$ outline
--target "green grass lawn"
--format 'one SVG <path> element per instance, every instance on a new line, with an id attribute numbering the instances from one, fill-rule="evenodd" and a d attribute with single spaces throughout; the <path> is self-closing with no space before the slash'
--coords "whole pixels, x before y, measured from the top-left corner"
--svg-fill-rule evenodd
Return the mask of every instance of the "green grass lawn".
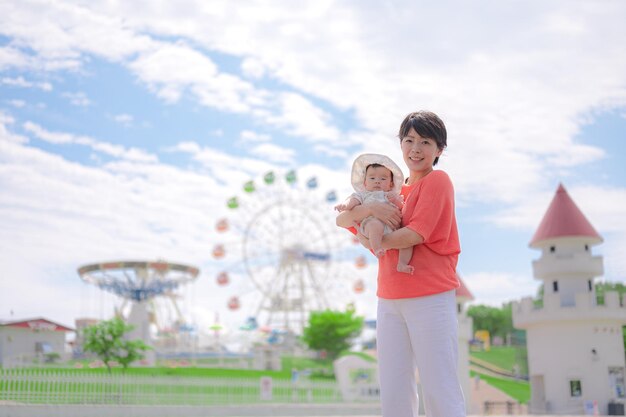
<path id="1" fill-rule="evenodd" d="M 530 399 L 530 386 L 528 382 L 524 381 L 516 381 L 494 377 L 486 375 L 480 374 L 480 378 L 492 386 L 500 390 L 521 403 L 527 403 Z M 471 370 L 470 374 L 473 377 L 477 374 Z"/>
<path id="2" fill-rule="evenodd" d="M 519 370 L 521 375 L 528 375 L 526 352 L 526 347 L 497 346 L 492 348 L 488 351 L 471 351 L 470 356 L 490 363 L 509 372 L 513 371 L 514 364 L 519 364 Z"/>
<path id="3" fill-rule="evenodd" d="M 494 365 L 497 367 L 509 372 L 513 371 L 515 364 L 518 364 L 520 375 L 528 375 L 527 361 L 526 356 L 526 347 L 499 346 L 493 347 L 488 351 L 474 351 L 470 352 L 470 357 L 484 361 Z M 500 378 L 484 374 L 480 374 L 481 378 L 490 385 L 502 391 L 516 400 L 522 403 L 527 403 L 530 399 L 530 386 L 528 382 L 523 380 L 517 381 L 504 378 Z M 471 374 L 473 376 L 477 374 L 472 371 Z"/>
<path id="4" fill-rule="evenodd" d="M 18 376 L 7 374 L 7 378 L 0 377 L 0 400 L 18 400 L 30 403 L 103 403 L 193 405 L 232 404 L 250 404 L 264 401 L 260 397 L 261 377 L 270 376 L 274 382 L 273 393 L 274 402 L 304 402 L 323 403 L 341 400 L 336 388 L 330 360 L 318 360 L 288 357 L 283 359 L 281 371 L 189 367 L 132 367 L 125 370 L 119 366 L 112 369 L 113 379 L 99 378 L 109 373 L 106 368 L 83 368 L 47 366 L 43 368 L 21 369 Z M 293 369 L 310 371 L 307 376 L 302 375 L 297 379 L 293 379 Z M 311 386 L 306 379 L 321 381 L 313 381 Z M 211 383 L 210 378 L 221 379 Z"/>
<path id="5" fill-rule="evenodd" d="M 282 369 L 278 371 L 193 367 L 131 367 L 125 371 L 127 375 L 146 376 L 170 376 L 183 378 L 187 377 L 259 379 L 264 376 L 269 376 L 277 380 L 291 380 L 293 369 L 311 371 L 309 378 L 330 380 L 334 379 L 331 359 L 319 359 L 284 357 L 282 361 Z M 481 374 L 481 378 L 490 385 L 504 392 L 519 402 L 526 403 L 530 400 L 530 388 L 528 382 L 508 380 Z M 510 370 L 517 360 L 523 356 L 513 348 L 507 347 L 494 347 L 488 352 L 471 352 L 472 356 L 491 363 L 501 368 Z M 65 374 L 98 373 L 107 373 L 107 368 L 80 368 L 62 367 L 56 368 L 51 366 L 44 369 L 49 370 L 56 370 Z M 249 402 L 251 398 L 258 398 L 257 386 L 247 389 L 252 393 L 238 392 L 232 397 L 242 396 L 241 403 Z M 224 388 L 217 387 L 206 388 L 202 396 L 223 395 Z M 303 393 L 296 392 L 297 396 L 312 395 L 315 401 L 318 397 L 323 398 L 326 394 L 316 392 L 308 393 Z M 112 372 L 116 374 L 124 373 L 123 368 L 113 368 Z M 177 388 L 163 388 L 174 394 Z M 0 382 L 0 395 L 3 388 Z M 522 367 L 522 372 L 526 372 L 526 368 Z M 472 372 L 472 377 L 476 374 Z"/>

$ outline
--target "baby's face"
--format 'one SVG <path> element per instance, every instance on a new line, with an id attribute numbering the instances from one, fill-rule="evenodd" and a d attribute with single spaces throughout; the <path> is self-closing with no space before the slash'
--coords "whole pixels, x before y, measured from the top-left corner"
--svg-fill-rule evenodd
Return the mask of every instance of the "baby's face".
<path id="1" fill-rule="evenodd" d="M 390 191 L 393 187 L 392 174 L 390 170 L 384 167 L 369 167 L 366 172 L 364 186 L 367 191 Z"/>

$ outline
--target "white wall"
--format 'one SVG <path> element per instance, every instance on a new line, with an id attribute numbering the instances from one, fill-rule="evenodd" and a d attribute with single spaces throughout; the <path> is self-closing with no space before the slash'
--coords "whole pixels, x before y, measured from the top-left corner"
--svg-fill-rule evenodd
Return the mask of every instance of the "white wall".
<path id="1" fill-rule="evenodd" d="M 533 326 L 527 329 L 529 371 L 530 377 L 544 375 L 545 397 L 549 405 L 548 411 L 559 413 L 583 414 L 584 401 L 597 399 L 601 413 L 606 413 L 608 403 L 616 397 L 609 385 L 609 367 L 624 367 L 624 351 L 621 326 L 621 322 L 593 321 L 556 322 Z M 580 380 L 582 384 L 582 397 L 571 397 L 569 380 Z"/>
<path id="2" fill-rule="evenodd" d="M 12 366 L 20 362 L 19 357 L 26 356 L 30 358 L 35 358 L 37 354 L 36 349 L 36 343 L 41 342 L 48 343 L 51 347 L 53 352 L 57 353 L 63 357 L 65 353 L 65 332 L 40 330 L 36 331 L 24 328 L 14 328 L 6 326 L 0 328 L 0 365 L 5 366 Z"/>

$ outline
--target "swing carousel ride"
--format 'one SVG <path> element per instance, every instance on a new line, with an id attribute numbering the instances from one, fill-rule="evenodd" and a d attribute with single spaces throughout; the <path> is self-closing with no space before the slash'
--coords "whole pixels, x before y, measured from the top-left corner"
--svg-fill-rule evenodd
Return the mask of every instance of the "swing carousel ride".
<path id="1" fill-rule="evenodd" d="M 77 272 L 83 281 L 121 298 L 122 303 L 116 310 L 116 315 L 135 327 L 130 334 L 131 339 L 140 339 L 161 351 L 184 348 L 189 349 L 193 342 L 194 328 L 184 319 L 177 302 L 179 296 L 176 292 L 181 286 L 196 280 L 199 274 L 199 269 L 193 266 L 162 261 L 153 261 L 124 260 L 102 263 L 97 263 L 81 266 Z"/>

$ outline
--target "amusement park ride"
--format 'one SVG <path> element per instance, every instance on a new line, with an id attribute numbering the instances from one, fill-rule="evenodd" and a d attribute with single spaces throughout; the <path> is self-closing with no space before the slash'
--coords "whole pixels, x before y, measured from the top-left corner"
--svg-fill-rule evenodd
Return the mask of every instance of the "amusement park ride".
<path id="1" fill-rule="evenodd" d="M 219 240 L 210 253 L 219 269 L 215 278 L 216 284 L 229 292 L 224 298 L 229 311 L 245 311 L 247 319 L 241 329 L 269 333 L 267 341 L 271 344 L 290 335 L 300 334 L 307 321 L 310 312 L 329 308 L 342 309 L 354 302 L 351 293 L 362 294 L 366 285 L 357 270 L 368 266 L 362 247 L 350 234 L 336 227 L 333 206 L 337 199 L 334 191 L 326 192 L 319 190 L 317 178 L 311 178 L 304 184 L 298 183 L 296 171 L 290 171 L 282 178 L 269 171 L 258 181 L 248 181 L 243 185 L 243 195 L 229 198 L 226 203 L 228 215 L 218 220 L 215 226 Z M 79 267 L 78 272 L 82 280 L 120 297 L 123 303 L 116 313 L 135 327 L 128 337 L 142 339 L 161 353 L 184 352 L 195 351 L 192 334 L 197 335 L 182 315 L 176 301 L 180 287 L 197 279 L 200 270 L 192 266 L 162 261 L 121 260 L 112 262 L 90 264 Z M 216 342 L 223 328 L 216 318 L 216 324 L 210 328 Z M 163 317 L 163 304 L 174 311 L 175 318 Z"/>
<path id="2" fill-rule="evenodd" d="M 246 300 L 249 314 L 247 328 L 254 328 L 259 324 L 265 328 L 300 333 L 306 323 L 310 311 L 332 308 L 345 308 L 350 301 L 350 291 L 359 294 L 366 289 L 356 270 L 367 266 L 366 259 L 350 234 L 336 227 L 333 206 L 337 199 L 335 191 L 325 192 L 318 189 L 318 181 L 314 176 L 302 184 L 298 183 L 296 171 L 290 171 L 282 178 L 269 171 L 258 181 L 248 181 L 243 185 L 243 195 L 230 198 L 226 202 L 230 215 L 217 221 L 215 227 L 217 232 L 224 236 L 223 243 L 216 244 L 212 252 L 213 258 L 223 266 L 215 278 L 218 286 L 232 285 L 239 294 L 232 294 L 226 303 L 231 311 L 243 308 Z"/>
<path id="3" fill-rule="evenodd" d="M 117 261 L 84 265 L 77 270 L 82 280 L 114 294 L 122 298 L 124 302 L 117 312 L 130 324 L 135 327 L 128 336 L 132 339 L 140 339 L 161 349 L 169 347 L 167 345 L 179 346 L 187 341 L 184 337 L 191 329 L 185 322 L 177 305 L 175 291 L 182 285 L 197 279 L 200 270 L 192 266 L 162 261 Z M 157 307 L 158 302 L 164 302 L 170 305 L 176 313 L 177 317 L 169 322 L 160 317 L 162 310 Z M 157 333 L 156 338 L 151 335 L 151 325 L 156 327 Z M 124 311 L 130 302 L 130 312 L 124 316 Z"/>

